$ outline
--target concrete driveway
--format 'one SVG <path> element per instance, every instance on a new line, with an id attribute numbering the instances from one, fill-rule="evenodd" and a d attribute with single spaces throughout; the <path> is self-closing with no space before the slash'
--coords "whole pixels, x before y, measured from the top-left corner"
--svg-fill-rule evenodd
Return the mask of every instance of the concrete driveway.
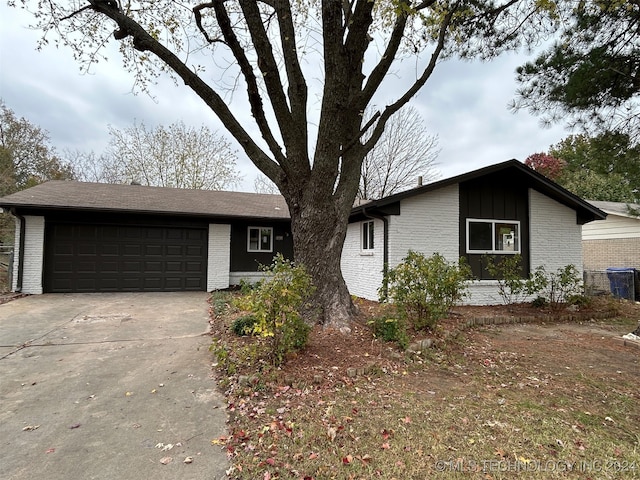
<path id="1" fill-rule="evenodd" d="M 210 441 L 226 433 L 224 404 L 211 375 L 212 354 L 207 350 L 212 340 L 205 333 L 208 328 L 207 293 L 123 293 L 119 294 L 50 294 L 25 297 L 0 305 L 0 478 L 13 480 L 41 478 L 49 480 L 88 479 L 226 479 L 227 459 L 223 451 Z"/>

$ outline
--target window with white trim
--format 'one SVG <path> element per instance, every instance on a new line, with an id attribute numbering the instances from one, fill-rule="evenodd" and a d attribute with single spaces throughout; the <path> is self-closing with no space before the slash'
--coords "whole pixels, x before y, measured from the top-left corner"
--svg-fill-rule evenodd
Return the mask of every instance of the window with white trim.
<path id="1" fill-rule="evenodd" d="M 273 227 L 248 227 L 248 236 L 247 234 L 248 241 L 247 248 L 248 252 L 273 252 Z"/>
<path id="2" fill-rule="evenodd" d="M 515 254 L 520 253 L 520 222 L 516 221 L 477 219 L 467 219 L 466 240 L 466 249 L 467 253 L 493 254 Z"/>
<path id="3" fill-rule="evenodd" d="M 366 221 L 362 223 L 362 237 L 361 250 L 364 252 L 373 252 L 374 248 L 374 221 Z"/>

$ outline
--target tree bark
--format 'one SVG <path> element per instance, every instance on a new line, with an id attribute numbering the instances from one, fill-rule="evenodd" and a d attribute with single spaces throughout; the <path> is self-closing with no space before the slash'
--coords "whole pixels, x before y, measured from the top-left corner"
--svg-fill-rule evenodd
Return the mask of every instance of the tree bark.
<path id="1" fill-rule="evenodd" d="M 311 277 L 316 289 L 312 298 L 312 313 L 319 315 L 318 321 L 326 327 L 339 329 L 342 333 L 349 333 L 351 322 L 356 312 L 340 268 L 342 250 L 348 224 L 348 216 L 337 212 L 334 204 L 329 200 L 322 204 L 303 199 L 300 203 L 290 206 L 295 262 L 303 265 Z"/>

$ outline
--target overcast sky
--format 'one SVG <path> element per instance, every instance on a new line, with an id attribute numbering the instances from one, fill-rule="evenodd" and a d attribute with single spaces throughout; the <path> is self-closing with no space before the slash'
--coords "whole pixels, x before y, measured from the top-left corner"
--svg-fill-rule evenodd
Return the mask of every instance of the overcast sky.
<path id="1" fill-rule="evenodd" d="M 186 124 L 198 127 L 203 124 L 215 130 L 223 132 L 216 117 L 192 91 L 183 85 L 176 87 L 168 80 L 153 88 L 155 100 L 144 94 L 132 95 L 133 80 L 122 68 L 116 53 L 108 63 L 99 65 L 91 75 L 81 74 L 69 49 L 50 46 L 39 52 L 35 48 L 39 33 L 26 28 L 31 18 L 16 9 L 7 7 L 4 1 L 0 4 L 0 97 L 17 115 L 48 131 L 52 145 L 59 151 L 74 150 L 101 152 L 109 142 L 108 125 L 121 129 L 143 121 L 147 126 L 166 125 L 182 120 Z M 531 154 L 544 151 L 570 133 L 560 126 L 541 128 L 538 118 L 523 112 L 512 114 L 507 107 L 515 92 L 514 70 L 528 57 L 511 53 L 489 63 L 449 61 L 441 63 L 423 90 L 411 103 L 423 117 L 429 131 L 439 137 L 441 152 L 437 159 L 437 168 L 444 178 L 514 158 L 523 161 Z M 245 176 L 239 190 L 253 191 L 253 181 L 258 171 L 238 148 L 239 167 Z"/>

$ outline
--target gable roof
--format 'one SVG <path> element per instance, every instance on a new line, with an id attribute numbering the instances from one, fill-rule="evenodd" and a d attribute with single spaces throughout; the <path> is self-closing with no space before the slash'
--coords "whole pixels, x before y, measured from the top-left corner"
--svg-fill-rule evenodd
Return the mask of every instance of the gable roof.
<path id="1" fill-rule="evenodd" d="M 591 204 L 608 214 L 610 214 L 640 220 L 639 216 L 633 214 L 632 211 L 640 212 L 640 205 L 631 203 L 619 202 L 600 201 L 596 201 L 588 200 Z"/>
<path id="2" fill-rule="evenodd" d="M 291 217 L 283 196 L 277 195 L 222 191 L 201 190 L 67 181 L 50 181 L 31 188 L 0 198 L 0 207 L 7 208 L 47 210 L 69 210 L 121 212 L 165 215 L 196 216 L 214 218 L 236 218 L 286 220 Z M 401 200 L 463 182 L 476 179 L 498 172 L 506 172 L 525 181 L 528 186 L 575 210 L 580 223 L 606 219 L 606 213 L 596 206 L 597 202 L 589 203 L 519 161 L 514 159 L 434 182 L 377 200 L 356 203 L 351 212 L 351 218 L 362 216 L 365 212 L 398 213 L 397 207 Z"/>
<path id="3" fill-rule="evenodd" d="M 72 181 L 49 181 L 31 188 L 0 198 L 0 207 L 7 208 L 49 210 L 99 211 L 156 214 L 167 214 L 183 216 L 200 216 L 222 218 L 230 217 L 260 219 L 289 219 L 289 210 L 282 195 L 273 195 L 237 192 L 185 189 L 131 185 L 91 183 Z"/>
<path id="4" fill-rule="evenodd" d="M 351 216 L 363 215 L 367 211 L 383 210 L 404 199 L 439 189 L 448 186 L 471 180 L 479 179 L 484 176 L 499 172 L 506 172 L 514 179 L 523 180 L 526 185 L 570 208 L 576 210 L 579 223 L 585 223 L 595 220 L 601 220 L 606 218 L 606 213 L 595 206 L 572 193 L 556 183 L 517 160 L 513 159 L 504 162 L 492 165 L 463 174 L 437 181 L 389 196 L 362 204 L 352 209 Z"/>

